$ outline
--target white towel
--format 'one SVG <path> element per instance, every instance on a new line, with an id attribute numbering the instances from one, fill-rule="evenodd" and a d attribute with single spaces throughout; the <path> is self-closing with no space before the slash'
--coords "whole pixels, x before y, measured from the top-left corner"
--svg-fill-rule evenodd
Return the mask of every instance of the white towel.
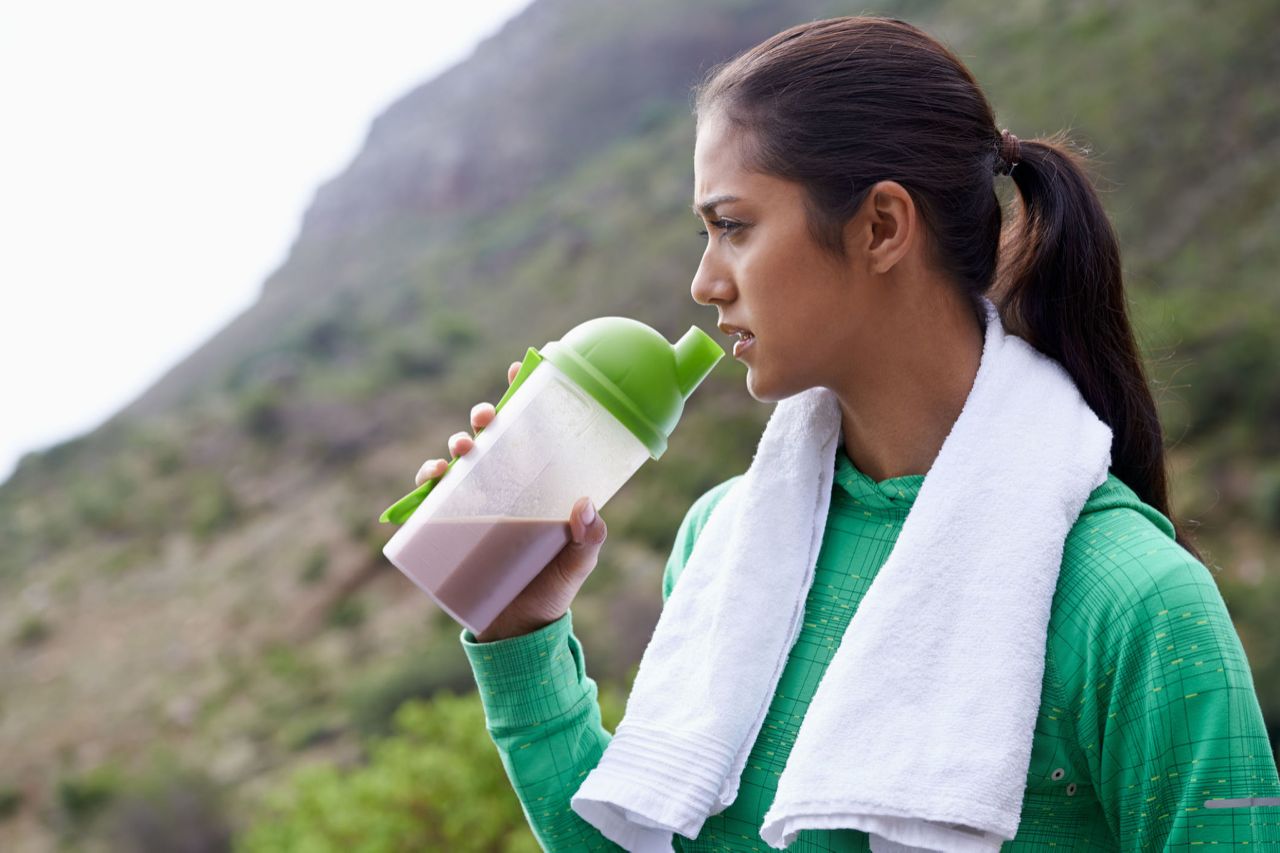
<path id="1" fill-rule="evenodd" d="M 784 850 L 802 829 L 857 829 L 870 833 L 872 851 L 994 851 L 1017 833 L 1043 677 L 1048 623 L 1066 537 L 1091 491 L 1107 480 L 1112 432 L 1089 408 L 1063 366 L 1004 330 L 995 305 L 985 297 L 984 347 L 973 387 L 918 492 L 895 546 L 865 594 L 808 708 L 760 831 L 767 844 Z M 614 737 L 570 802 L 575 812 L 628 851 L 671 851 L 673 833 L 696 839 L 707 817 L 729 806 L 798 632 L 823 536 L 842 430 L 838 402 L 830 389 L 813 387 L 776 404 L 751 464 L 710 515 L 654 630 Z"/>

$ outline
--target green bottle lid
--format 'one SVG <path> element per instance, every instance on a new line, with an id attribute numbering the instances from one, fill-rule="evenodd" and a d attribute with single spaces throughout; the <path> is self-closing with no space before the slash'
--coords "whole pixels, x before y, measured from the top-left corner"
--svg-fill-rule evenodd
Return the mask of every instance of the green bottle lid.
<path id="1" fill-rule="evenodd" d="M 541 352 L 530 346 L 520 370 L 495 408 L 498 412 L 543 359 L 549 361 L 602 405 L 647 447 L 652 458 L 657 459 L 666 451 L 668 439 L 683 412 L 685 401 L 725 354 L 723 348 L 697 326 L 693 326 L 673 345 L 660 334 L 644 323 L 624 317 L 612 316 L 593 319 L 576 326 L 560 340 L 548 343 Z M 459 457 L 453 457 L 442 476 L 428 480 L 383 512 L 379 521 L 400 523 L 406 520 Z"/>
<path id="2" fill-rule="evenodd" d="M 673 345 L 648 325 L 630 318 L 612 316 L 594 319 L 578 325 L 558 341 L 548 343 L 541 354 L 586 391 L 620 421 L 649 449 L 651 457 L 658 460 L 665 451 L 668 439 L 683 412 L 685 401 L 726 352 L 700 328 L 693 326 Z"/>

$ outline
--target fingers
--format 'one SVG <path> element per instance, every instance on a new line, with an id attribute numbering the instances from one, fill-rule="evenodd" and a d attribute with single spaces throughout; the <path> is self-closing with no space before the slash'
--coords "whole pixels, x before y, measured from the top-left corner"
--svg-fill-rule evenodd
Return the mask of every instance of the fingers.
<path id="1" fill-rule="evenodd" d="M 470 422 L 473 431 L 478 431 L 488 426 L 496 416 L 496 407 L 490 402 L 481 402 L 472 407 L 470 414 Z M 448 468 L 448 460 L 440 459 L 428 459 L 420 468 L 415 477 L 415 484 L 419 486 L 429 479 L 442 476 Z M 466 431 L 459 431 L 448 438 L 448 446 L 451 457 L 456 457 L 465 454 L 475 446 L 475 438 Z M 512 383 L 522 364 L 521 360 L 510 363 L 508 371 L 508 384 Z"/>
<path id="2" fill-rule="evenodd" d="M 467 431 L 460 431 L 449 437 L 448 444 L 450 454 L 454 457 L 462 455 L 469 451 L 474 445 L 474 439 Z"/>
<path id="3" fill-rule="evenodd" d="M 471 409 L 470 420 L 473 431 L 481 429 L 489 425 L 492 421 L 496 414 L 496 410 L 493 404 L 486 402 L 482 402 L 477 404 Z"/>
<path id="4" fill-rule="evenodd" d="M 429 479 L 436 477 L 442 476 L 447 468 L 447 462 L 442 459 L 433 459 L 425 461 L 415 476 L 415 484 L 420 486 Z"/>
<path id="5" fill-rule="evenodd" d="M 437 458 L 426 460 L 415 475 L 415 484 L 420 486 L 428 479 L 443 476 L 448 466 L 447 460 Z M 456 457 L 464 454 L 474 447 L 474 438 L 464 430 L 449 436 L 448 445 L 451 457 Z M 473 424 L 476 418 L 473 414 Z"/>
<path id="6" fill-rule="evenodd" d="M 496 415 L 496 407 L 490 402 L 481 402 L 472 407 L 470 414 L 470 421 L 473 432 L 485 428 L 491 423 Z M 522 362 L 516 361 L 509 364 L 508 375 L 508 383 L 511 384 L 520 369 Z"/>

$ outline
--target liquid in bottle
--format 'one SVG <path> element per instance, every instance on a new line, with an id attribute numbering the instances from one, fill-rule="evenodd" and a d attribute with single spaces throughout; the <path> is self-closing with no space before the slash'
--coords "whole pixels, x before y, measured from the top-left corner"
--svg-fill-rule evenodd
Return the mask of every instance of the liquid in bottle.
<path id="1" fill-rule="evenodd" d="M 400 554 L 399 565 L 411 567 L 404 572 L 455 619 L 476 634 L 483 632 L 510 603 L 571 540 L 571 529 L 567 519 L 474 516 L 431 520 L 425 523 Z"/>

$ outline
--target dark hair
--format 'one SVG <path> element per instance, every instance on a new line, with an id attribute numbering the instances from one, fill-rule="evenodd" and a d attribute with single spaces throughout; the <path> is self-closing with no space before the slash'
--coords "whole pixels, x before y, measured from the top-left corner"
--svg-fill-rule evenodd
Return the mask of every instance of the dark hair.
<path id="1" fill-rule="evenodd" d="M 878 180 L 896 180 L 912 195 L 923 221 L 930 261 L 968 295 L 980 319 L 980 295 L 989 295 L 1008 329 L 1067 369 L 1091 409 L 1113 430 L 1112 471 L 1142 499 L 1174 522 L 1177 542 L 1200 561 L 1204 560 L 1170 510 L 1163 433 L 1127 312 L 1118 240 L 1087 174 L 1087 162 L 1064 133 L 1020 141 L 1019 160 L 1010 173 L 1022 202 L 1006 226 L 994 183 L 1004 142 L 989 103 L 971 73 L 949 49 L 913 25 L 891 17 L 845 16 L 799 24 L 712 68 L 693 91 L 695 117 L 717 112 L 742 134 L 747 168 L 799 183 L 805 190 L 808 226 L 816 243 L 837 258 L 844 258 L 843 229 Z"/>

